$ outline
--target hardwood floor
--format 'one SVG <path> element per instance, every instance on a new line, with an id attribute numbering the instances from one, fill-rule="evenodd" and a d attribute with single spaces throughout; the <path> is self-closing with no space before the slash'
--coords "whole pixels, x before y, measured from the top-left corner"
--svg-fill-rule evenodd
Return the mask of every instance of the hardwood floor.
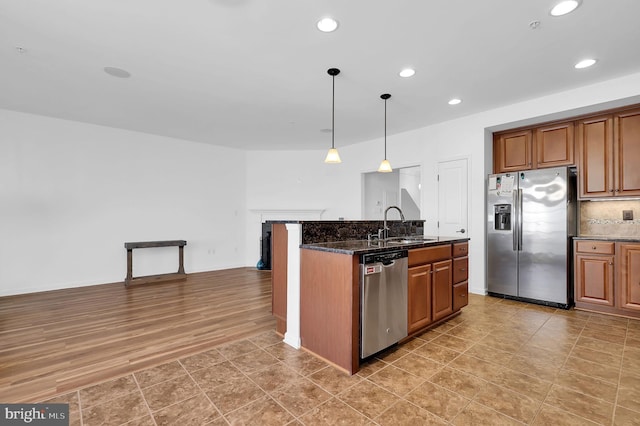
<path id="1" fill-rule="evenodd" d="M 271 314 L 271 272 L 247 268 L 189 274 L 186 280 L 124 287 L 123 283 L 117 283 L 0 298 L 0 401 L 5 403 L 41 401 L 46 398 L 183 357 L 223 343 L 275 329 L 275 321 Z"/>

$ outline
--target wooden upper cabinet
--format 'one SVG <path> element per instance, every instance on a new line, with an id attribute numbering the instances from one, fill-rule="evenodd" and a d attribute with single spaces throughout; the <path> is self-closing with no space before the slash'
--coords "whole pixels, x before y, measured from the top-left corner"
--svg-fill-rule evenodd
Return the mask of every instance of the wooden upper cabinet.
<path id="1" fill-rule="evenodd" d="M 617 113 L 614 117 L 614 138 L 615 144 L 614 148 L 615 162 L 615 196 L 640 196 L 640 109 Z"/>
<path id="2" fill-rule="evenodd" d="M 579 180 L 579 190 L 580 198 L 591 198 L 608 197 L 614 195 L 613 167 L 614 163 L 613 148 L 613 119 L 611 115 L 578 120 L 577 129 L 577 137 Z"/>
<path id="3" fill-rule="evenodd" d="M 500 134 L 496 135 L 494 139 L 494 172 L 499 173 L 523 170 L 528 170 L 534 168 L 532 156 L 533 150 L 532 130 L 524 130 L 515 132 Z"/>
<path id="4" fill-rule="evenodd" d="M 575 164 L 574 153 L 575 149 L 574 122 L 562 122 L 538 127 L 533 129 L 497 134 L 494 138 L 494 173 L 501 173 L 542 168 L 562 166 L 569 166 Z"/>
<path id="5" fill-rule="evenodd" d="M 578 121 L 577 139 L 579 174 L 579 188 L 580 198 L 594 198 L 624 196 L 640 196 L 640 168 L 637 163 L 640 158 L 640 109 L 635 109 L 614 114 L 586 119 Z"/>
<path id="6" fill-rule="evenodd" d="M 574 134 L 574 122 L 569 122 L 536 128 L 534 144 L 536 148 L 536 160 L 537 168 L 564 166 L 574 165 L 574 147 L 575 143 Z"/>

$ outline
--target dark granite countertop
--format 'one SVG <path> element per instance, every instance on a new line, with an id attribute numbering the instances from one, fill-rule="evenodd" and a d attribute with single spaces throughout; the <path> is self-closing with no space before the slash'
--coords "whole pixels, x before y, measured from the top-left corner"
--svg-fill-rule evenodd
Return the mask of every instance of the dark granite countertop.
<path id="1" fill-rule="evenodd" d="M 377 222 L 382 222 L 384 219 L 357 220 L 317 220 L 311 219 L 293 220 L 289 220 L 286 219 L 282 220 L 267 220 L 263 223 L 272 224 L 299 224 L 310 223 L 333 224 L 359 224 Z M 406 222 L 419 222 L 423 223 L 427 220 L 421 219 L 407 219 Z M 396 219 L 391 220 L 391 219 L 387 222 L 402 222 Z"/>
<path id="2" fill-rule="evenodd" d="M 583 235 L 581 236 L 574 236 L 573 239 L 578 240 L 588 240 L 609 241 L 633 242 L 640 242 L 640 237 L 618 236 L 603 236 Z"/>
<path id="3" fill-rule="evenodd" d="M 409 243 L 401 244 L 395 244 L 387 242 L 370 242 L 366 240 L 354 240 L 340 241 L 321 243 L 316 243 L 302 244 L 299 248 L 314 250 L 325 251 L 343 254 L 356 255 L 395 250 L 412 249 L 439 245 L 441 244 L 459 242 L 467 242 L 470 238 L 450 237 L 431 237 L 427 236 L 423 238 L 430 240 L 421 240 Z"/>

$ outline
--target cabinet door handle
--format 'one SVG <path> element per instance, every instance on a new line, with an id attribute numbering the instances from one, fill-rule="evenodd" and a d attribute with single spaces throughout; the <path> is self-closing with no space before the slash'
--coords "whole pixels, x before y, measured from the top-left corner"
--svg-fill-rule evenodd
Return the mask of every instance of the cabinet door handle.
<path id="1" fill-rule="evenodd" d="M 593 246 L 592 249 L 595 250 L 596 250 L 596 246 Z"/>
<path id="2" fill-rule="evenodd" d="M 466 271 L 466 268 L 460 268 L 459 270 L 463 272 Z"/>

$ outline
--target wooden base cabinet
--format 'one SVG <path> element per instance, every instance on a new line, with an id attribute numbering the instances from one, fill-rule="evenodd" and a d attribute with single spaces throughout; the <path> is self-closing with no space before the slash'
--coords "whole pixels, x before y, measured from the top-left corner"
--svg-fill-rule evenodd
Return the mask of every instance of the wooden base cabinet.
<path id="1" fill-rule="evenodd" d="M 455 312 L 468 304 L 468 243 L 455 243 L 453 246 L 453 310 Z"/>
<path id="2" fill-rule="evenodd" d="M 585 305 L 587 306 L 592 304 L 604 306 L 614 306 L 614 255 L 584 254 L 576 251 L 575 262 L 575 278 L 576 282 L 575 295 L 576 306 Z"/>
<path id="3" fill-rule="evenodd" d="M 619 284 L 620 282 L 619 304 L 620 308 L 626 311 L 628 310 L 636 312 L 640 312 L 640 244 L 635 243 L 618 243 L 620 261 L 619 262 Z"/>
<path id="4" fill-rule="evenodd" d="M 433 263 L 433 290 L 432 307 L 433 321 L 437 321 L 450 315 L 453 313 L 453 292 L 452 269 L 452 260 L 449 260 Z"/>
<path id="5" fill-rule="evenodd" d="M 574 272 L 575 305 L 577 309 L 582 309 L 623 316 L 640 317 L 640 243 L 634 243 L 594 240 L 575 240 L 574 245 L 575 251 Z"/>
<path id="6" fill-rule="evenodd" d="M 408 331 L 409 335 L 426 327 L 430 324 L 452 313 L 452 277 L 451 266 L 452 248 L 451 244 L 409 250 L 408 261 L 409 268 L 408 273 Z"/>
<path id="7" fill-rule="evenodd" d="M 455 312 L 459 310 L 463 307 L 468 305 L 468 282 L 466 281 L 461 283 L 453 285 L 453 311 Z"/>
<path id="8" fill-rule="evenodd" d="M 408 291 L 408 330 L 409 336 L 425 328 L 454 314 L 468 304 L 468 243 L 464 242 L 409 250 Z"/>
<path id="9" fill-rule="evenodd" d="M 408 273 L 408 332 L 409 334 L 427 326 L 433 321 L 431 313 L 432 274 L 432 264 L 409 268 Z"/>

